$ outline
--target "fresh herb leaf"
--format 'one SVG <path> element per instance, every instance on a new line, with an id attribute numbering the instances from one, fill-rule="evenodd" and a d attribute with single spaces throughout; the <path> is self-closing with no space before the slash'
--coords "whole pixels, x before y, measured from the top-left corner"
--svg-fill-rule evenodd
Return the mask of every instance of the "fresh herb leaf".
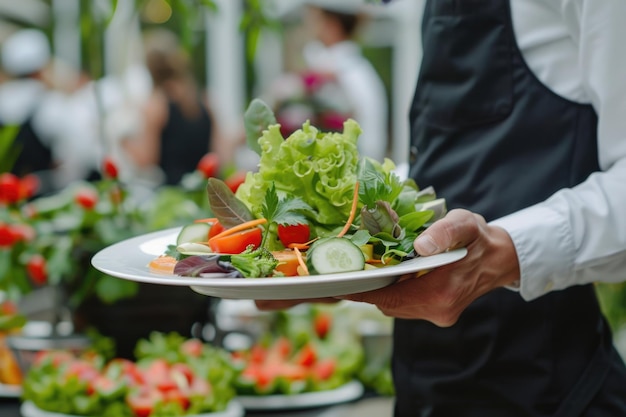
<path id="1" fill-rule="evenodd" d="M 405 215 L 399 218 L 399 222 L 400 226 L 409 231 L 415 232 L 424 227 L 428 221 L 432 218 L 434 214 L 434 210 L 425 210 L 423 211 L 417 211 Z"/>
<path id="2" fill-rule="evenodd" d="M 228 186 L 221 180 L 217 178 L 209 178 L 207 188 L 209 204 L 214 215 L 225 228 L 230 228 L 237 225 L 254 219 L 253 215 L 246 205 L 238 199 Z"/>
<path id="3" fill-rule="evenodd" d="M 261 208 L 262 216 L 267 219 L 268 225 L 264 234 L 261 247 L 267 248 L 268 247 L 275 248 L 278 243 L 276 232 L 276 227 L 272 227 L 277 224 L 285 225 L 308 224 L 305 213 L 313 214 L 313 210 L 305 201 L 298 197 L 287 196 L 283 198 L 279 198 L 273 181 L 265 193 L 265 198 Z"/>
<path id="4" fill-rule="evenodd" d="M 272 185 L 267 189 L 264 202 L 262 206 L 262 211 L 263 217 L 267 219 L 268 223 L 275 223 L 283 225 L 289 225 L 302 224 L 306 223 L 306 218 L 303 212 L 312 212 L 312 208 L 299 197 L 287 197 L 280 199 L 277 193 L 273 182 Z"/>
<path id="5" fill-rule="evenodd" d="M 361 211 L 361 227 L 366 229 L 373 235 L 383 232 L 391 234 L 394 238 L 398 238 L 402 235 L 402 230 L 398 222 L 399 219 L 396 213 L 388 202 L 379 200 L 375 202 L 374 207 L 370 208 L 364 206 Z"/>
<path id="6" fill-rule="evenodd" d="M 358 179 L 360 183 L 359 194 L 359 198 L 362 203 L 369 208 L 373 208 L 378 200 L 393 202 L 399 196 L 403 189 L 403 184 L 399 177 L 394 172 L 385 172 L 380 163 L 369 158 L 363 158 L 359 166 Z"/>
<path id="7" fill-rule="evenodd" d="M 266 103 L 256 97 L 250 103 L 244 114 L 244 124 L 246 136 L 246 141 L 249 148 L 260 155 L 262 151 L 260 146 L 258 140 L 269 126 L 277 123 L 275 116 L 271 108 Z"/>

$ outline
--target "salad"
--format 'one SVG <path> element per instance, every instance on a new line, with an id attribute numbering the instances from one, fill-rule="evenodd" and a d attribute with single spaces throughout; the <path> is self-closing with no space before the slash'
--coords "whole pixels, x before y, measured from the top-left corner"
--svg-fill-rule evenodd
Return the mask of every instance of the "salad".
<path id="1" fill-rule="evenodd" d="M 153 260 L 149 266 L 152 271 L 199 277 L 223 276 L 253 278 L 312 275 L 347 272 L 394 265 L 413 256 L 413 241 L 430 223 L 444 215 L 446 210 L 444 199 L 438 198 L 431 187 L 421 190 L 413 180 L 400 178 L 394 171 L 396 165 L 389 158 L 381 162 L 358 155 L 357 142 L 362 130 L 356 121 L 348 118 L 341 132 L 322 132 L 308 122 L 285 139 L 270 109 L 262 101 L 254 100 L 246 113 L 247 136 L 250 146 L 260 154 L 258 172 L 247 172 L 245 180 L 234 192 L 222 181 L 216 178 L 208 178 L 207 194 L 212 217 L 199 220 L 182 228 L 175 245 L 171 245 L 165 254 Z"/>
<path id="2" fill-rule="evenodd" d="M 136 361 L 120 358 L 107 359 L 102 355 L 92 352 L 76 355 L 65 350 L 39 352 L 33 365 L 26 375 L 23 386 L 23 400 L 31 402 L 41 410 L 72 415 L 87 416 L 143 417 L 152 416 L 182 416 L 224 411 L 237 394 L 232 384 L 238 373 L 227 352 L 196 339 L 187 339 L 175 333 L 168 334 L 153 332 L 149 338 L 140 340 L 136 347 Z"/>

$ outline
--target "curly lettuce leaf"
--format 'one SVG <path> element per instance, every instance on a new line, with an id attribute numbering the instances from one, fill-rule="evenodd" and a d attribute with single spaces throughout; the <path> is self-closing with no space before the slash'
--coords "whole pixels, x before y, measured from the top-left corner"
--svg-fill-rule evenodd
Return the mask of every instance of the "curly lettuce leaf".
<path id="1" fill-rule="evenodd" d="M 330 230 L 344 223 L 350 211 L 354 186 L 357 180 L 357 171 L 359 160 L 357 141 L 361 131 L 360 125 L 350 118 L 344 124 L 343 132 L 321 132 L 307 122 L 298 130 L 285 139 L 281 134 L 279 125 L 271 125 L 257 141 L 262 151 L 260 159 L 258 172 L 248 174 L 246 180 L 238 189 L 236 195 L 251 210 L 255 217 L 261 217 L 267 188 L 273 183 L 279 197 L 290 196 L 300 198 L 313 209 L 314 216 L 309 219 L 313 225 Z"/>

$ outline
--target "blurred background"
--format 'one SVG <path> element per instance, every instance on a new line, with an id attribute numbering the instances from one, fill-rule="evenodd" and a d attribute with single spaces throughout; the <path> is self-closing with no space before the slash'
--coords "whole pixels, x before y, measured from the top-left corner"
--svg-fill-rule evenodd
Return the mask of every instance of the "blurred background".
<path id="1" fill-rule="evenodd" d="M 307 120 L 326 131 L 341 130 L 345 119 L 354 118 L 363 128 L 358 151 L 379 160 L 390 158 L 403 176 L 408 163 L 408 112 L 421 56 L 420 37 L 421 0 L 395 0 L 386 6 L 361 0 L 0 0 L 0 306 L 0 395 L 20 396 L 6 386 L 21 387 L 25 374 L 25 353 L 43 349 L 31 339 L 46 340 L 45 348 L 56 348 L 59 340 L 72 351 L 85 349 L 84 334 L 90 334 L 89 343 L 112 356 L 135 358 L 137 342 L 156 332 L 174 332 L 229 351 L 246 350 L 269 334 L 298 340 L 298 350 L 310 339 L 284 323 L 315 324 L 317 310 L 268 317 L 246 302 L 224 302 L 195 294 L 188 289 L 141 285 L 103 275 L 92 268 L 89 261 L 98 250 L 132 236 L 181 225 L 209 216 L 204 186 L 208 177 L 220 177 L 235 191 L 247 172 L 256 170 L 258 156 L 247 147 L 242 117 L 251 99 L 262 98 L 274 111 L 285 137 Z M 350 345 L 357 362 L 343 378 L 360 380 L 371 394 L 392 398 L 389 361 L 391 321 L 375 310 L 343 304 L 325 312 L 342 318 L 338 333 L 354 334 L 358 345 Z M 598 291 L 622 352 L 626 343 L 626 286 L 601 285 Z M 374 408 L 359 415 L 383 415 Z"/>
<path id="2" fill-rule="evenodd" d="M 158 0 L 81 1 L 77 0 L 26 0 L 18 2 L 3 0 L 0 4 L 0 42 L 4 43 L 21 28 L 33 28 L 41 31 L 49 42 L 48 46 L 37 45 L 38 39 L 25 37 L 5 55 L 1 78 L 4 83 L 31 77 L 45 84 L 48 104 L 38 122 L 47 132 L 45 140 L 57 165 L 63 165 L 58 185 L 93 174 L 105 154 L 116 157 L 122 179 L 145 179 L 157 184 L 163 181 L 146 159 L 134 157 L 129 143 L 145 140 L 146 106 L 161 80 L 154 80 L 152 71 L 189 71 L 198 97 L 208 105 L 213 121 L 213 138 L 223 162 L 244 169 L 254 169 L 255 162 L 242 146 L 242 115 L 251 98 L 262 97 L 277 104 L 307 93 L 298 90 L 289 75 L 301 75 L 306 71 L 330 75 L 338 67 L 329 54 L 315 56 L 314 47 L 304 48 L 318 39 L 319 30 L 304 0 L 244 0 L 240 1 Z M 356 52 L 371 64 L 374 73 L 343 84 L 342 89 L 377 90 L 378 111 L 370 116 L 379 120 L 376 157 L 388 156 L 399 164 L 405 163 L 408 132 L 407 113 L 419 60 L 419 28 L 420 2 L 400 0 L 386 7 L 348 0 L 336 12 L 359 17 L 349 34 L 361 50 Z M 336 110 L 335 118 L 344 115 L 354 116 L 359 99 L 324 97 Z M 19 122 L 19 115 L 2 115 L 8 111 L 0 109 L 3 125 Z M 378 76 L 380 84 L 358 85 Z M 297 108 L 289 111 L 297 125 Z M 161 53 L 161 64 L 156 63 L 156 53 Z M 362 116 L 358 123 L 367 123 L 368 118 Z M 153 65 L 173 67 L 157 69 Z"/>

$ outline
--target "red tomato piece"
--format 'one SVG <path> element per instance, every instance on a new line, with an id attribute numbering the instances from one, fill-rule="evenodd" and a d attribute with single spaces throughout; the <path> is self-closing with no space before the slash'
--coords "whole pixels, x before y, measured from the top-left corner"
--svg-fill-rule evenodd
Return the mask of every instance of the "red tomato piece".
<path id="1" fill-rule="evenodd" d="M 0 247 L 10 247 L 14 245 L 18 240 L 17 236 L 15 234 L 10 224 L 0 223 Z"/>
<path id="2" fill-rule="evenodd" d="M 33 174 L 29 174 L 25 176 L 20 180 L 20 199 L 28 199 L 32 197 L 36 194 L 40 187 L 40 182 L 39 177 Z"/>
<path id="3" fill-rule="evenodd" d="M 196 396 L 205 397 L 209 395 L 212 391 L 211 386 L 207 380 L 200 378 L 195 378 L 191 383 L 188 390 L 190 396 Z"/>
<path id="4" fill-rule="evenodd" d="M 211 250 L 218 253 L 231 254 L 237 254 L 245 251 L 248 246 L 252 245 L 255 249 L 259 247 L 262 241 L 262 230 L 257 227 L 246 230 L 210 240 L 209 243 Z"/>
<path id="5" fill-rule="evenodd" d="M 86 210 L 92 210 L 96 205 L 98 201 L 98 194 L 94 191 L 87 188 L 83 188 L 76 193 L 75 198 L 75 202 Z"/>
<path id="6" fill-rule="evenodd" d="M 242 183 L 243 184 L 245 181 L 247 173 L 242 171 L 241 172 L 237 172 L 225 179 L 225 183 L 230 189 L 234 194 Z"/>
<path id="7" fill-rule="evenodd" d="M 307 243 L 310 239 L 310 229 L 307 224 L 285 225 L 280 225 L 279 223 L 277 230 L 278 237 L 285 247 L 292 243 Z"/>
<path id="8" fill-rule="evenodd" d="M 102 396 L 112 396 L 118 394 L 124 387 L 122 381 L 114 381 L 114 380 L 101 375 L 98 375 L 89 385 L 88 391 L 91 393 L 97 393 Z"/>
<path id="9" fill-rule="evenodd" d="M 184 385 L 188 386 L 192 382 L 195 377 L 194 373 L 190 366 L 184 363 L 175 363 L 171 365 L 170 370 L 172 377 L 177 382 L 181 377 L 184 378 Z"/>
<path id="10" fill-rule="evenodd" d="M 332 318 L 330 314 L 321 312 L 315 316 L 313 326 L 314 324 L 314 330 L 319 338 L 324 339 L 328 333 L 330 329 L 332 322 Z"/>
<path id="11" fill-rule="evenodd" d="M 178 388 L 176 381 L 171 377 L 170 366 L 164 359 L 154 359 L 148 366 L 144 373 L 145 380 L 152 386 L 163 392 L 173 389 Z"/>
<path id="12" fill-rule="evenodd" d="M 319 380 L 327 380 L 332 376 L 335 371 L 336 367 L 336 361 L 332 358 L 322 360 L 318 361 L 314 366 L 312 370 L 312 373 L 315 378 Z"/>
<path id="13" fill-rule="evenodd" d="M 135 363 L 127 359 L 119 358 L 113 358 L 107 365 L 103 374 L 114 380 L 118 380 L 121 379 L 128 382 L 129 384 L 134 386 L 143 384 L 146 382 L 144 376 L 141 371 Z"/>
<path id="14" fill-rule="evenodd" d="M 208 239 L 210 239 L 220 233 L 226 229 L 219 221 L 215 221 L 215 222 L 211 224 L 208 235 Z"/>
<path id="15" fill-rule="evenodd" d="M 12 315 L 16 314 L 18 310 L 16 305 L 14 301 L 6 300 L 1 303 L 0 304 L 0 315 Z"/>
<path id="16" fill-rule="evenodd" d="M 198 163 L 196 169 L 202 173 L 205 178 L 209 178 L 214 177 L 218 174 L 219 170 L 219 157 L 214 152 L 210 152 L 205 154 Z"/>
<path id="17" fill-rule="evenodd" d="M 119 174 L 118 166 L 117 165 L 112 158 L 106 156 L 103 160 L 102 166 L 102 170 L 105 177 L 108 178 L 113 179 L 117 179 Z"/>
<path id="18" fill-rule="evenodd" d="M 197 339 L 189 339 L 182 343 L 180 348 L 181 352 L 187 356 L 198 357 L 202 355 L 204 346 L 201 340 Z"/>
<path id="19" fill-rule="evenodd" d="M 65 378 L 75 377 L 79 380 L 85 382 L 91 383 L 95 381 L 100 375 L 99 371 L 94 365 L 89 362 L 82 360 L 78 359 L 74 359 L 68 366 L 65 372 Z"/>
<path id="20" fill-rule="evenodd" d="M 305 367 L 310 367 L 314 365 L 317 359 L 317 353 L 313 346 L 307 344 L 299 351 L 296 360 L 297 363 Z"/>
<path id="21" fill-rule="evenodd" d="M 149 417 L 157 403 L 163 401 L 163 396 L 157 389 L 142 389 L 128 395 L 126 399 L 128 405 L 134 413 L 136 417 Z"/>
<path id="22" fill-rule="evenodd" d="M 20 190 L 21 188 L 20 179 L 15 175 L 11 173 L 7 172 L 0 174 L 0 203 L 11 204 L 18 202 L 20 200 L 21 194 Z"/>
<path id="23" fill-rule="evenodd" d="M 46 283 L 48 277 L 46 261 L 44 257 L 39 254 L 34 254 L 28 261 L 26 267 L 28 274 L 31 278 L 35 284 L 42 285 Z"/>

